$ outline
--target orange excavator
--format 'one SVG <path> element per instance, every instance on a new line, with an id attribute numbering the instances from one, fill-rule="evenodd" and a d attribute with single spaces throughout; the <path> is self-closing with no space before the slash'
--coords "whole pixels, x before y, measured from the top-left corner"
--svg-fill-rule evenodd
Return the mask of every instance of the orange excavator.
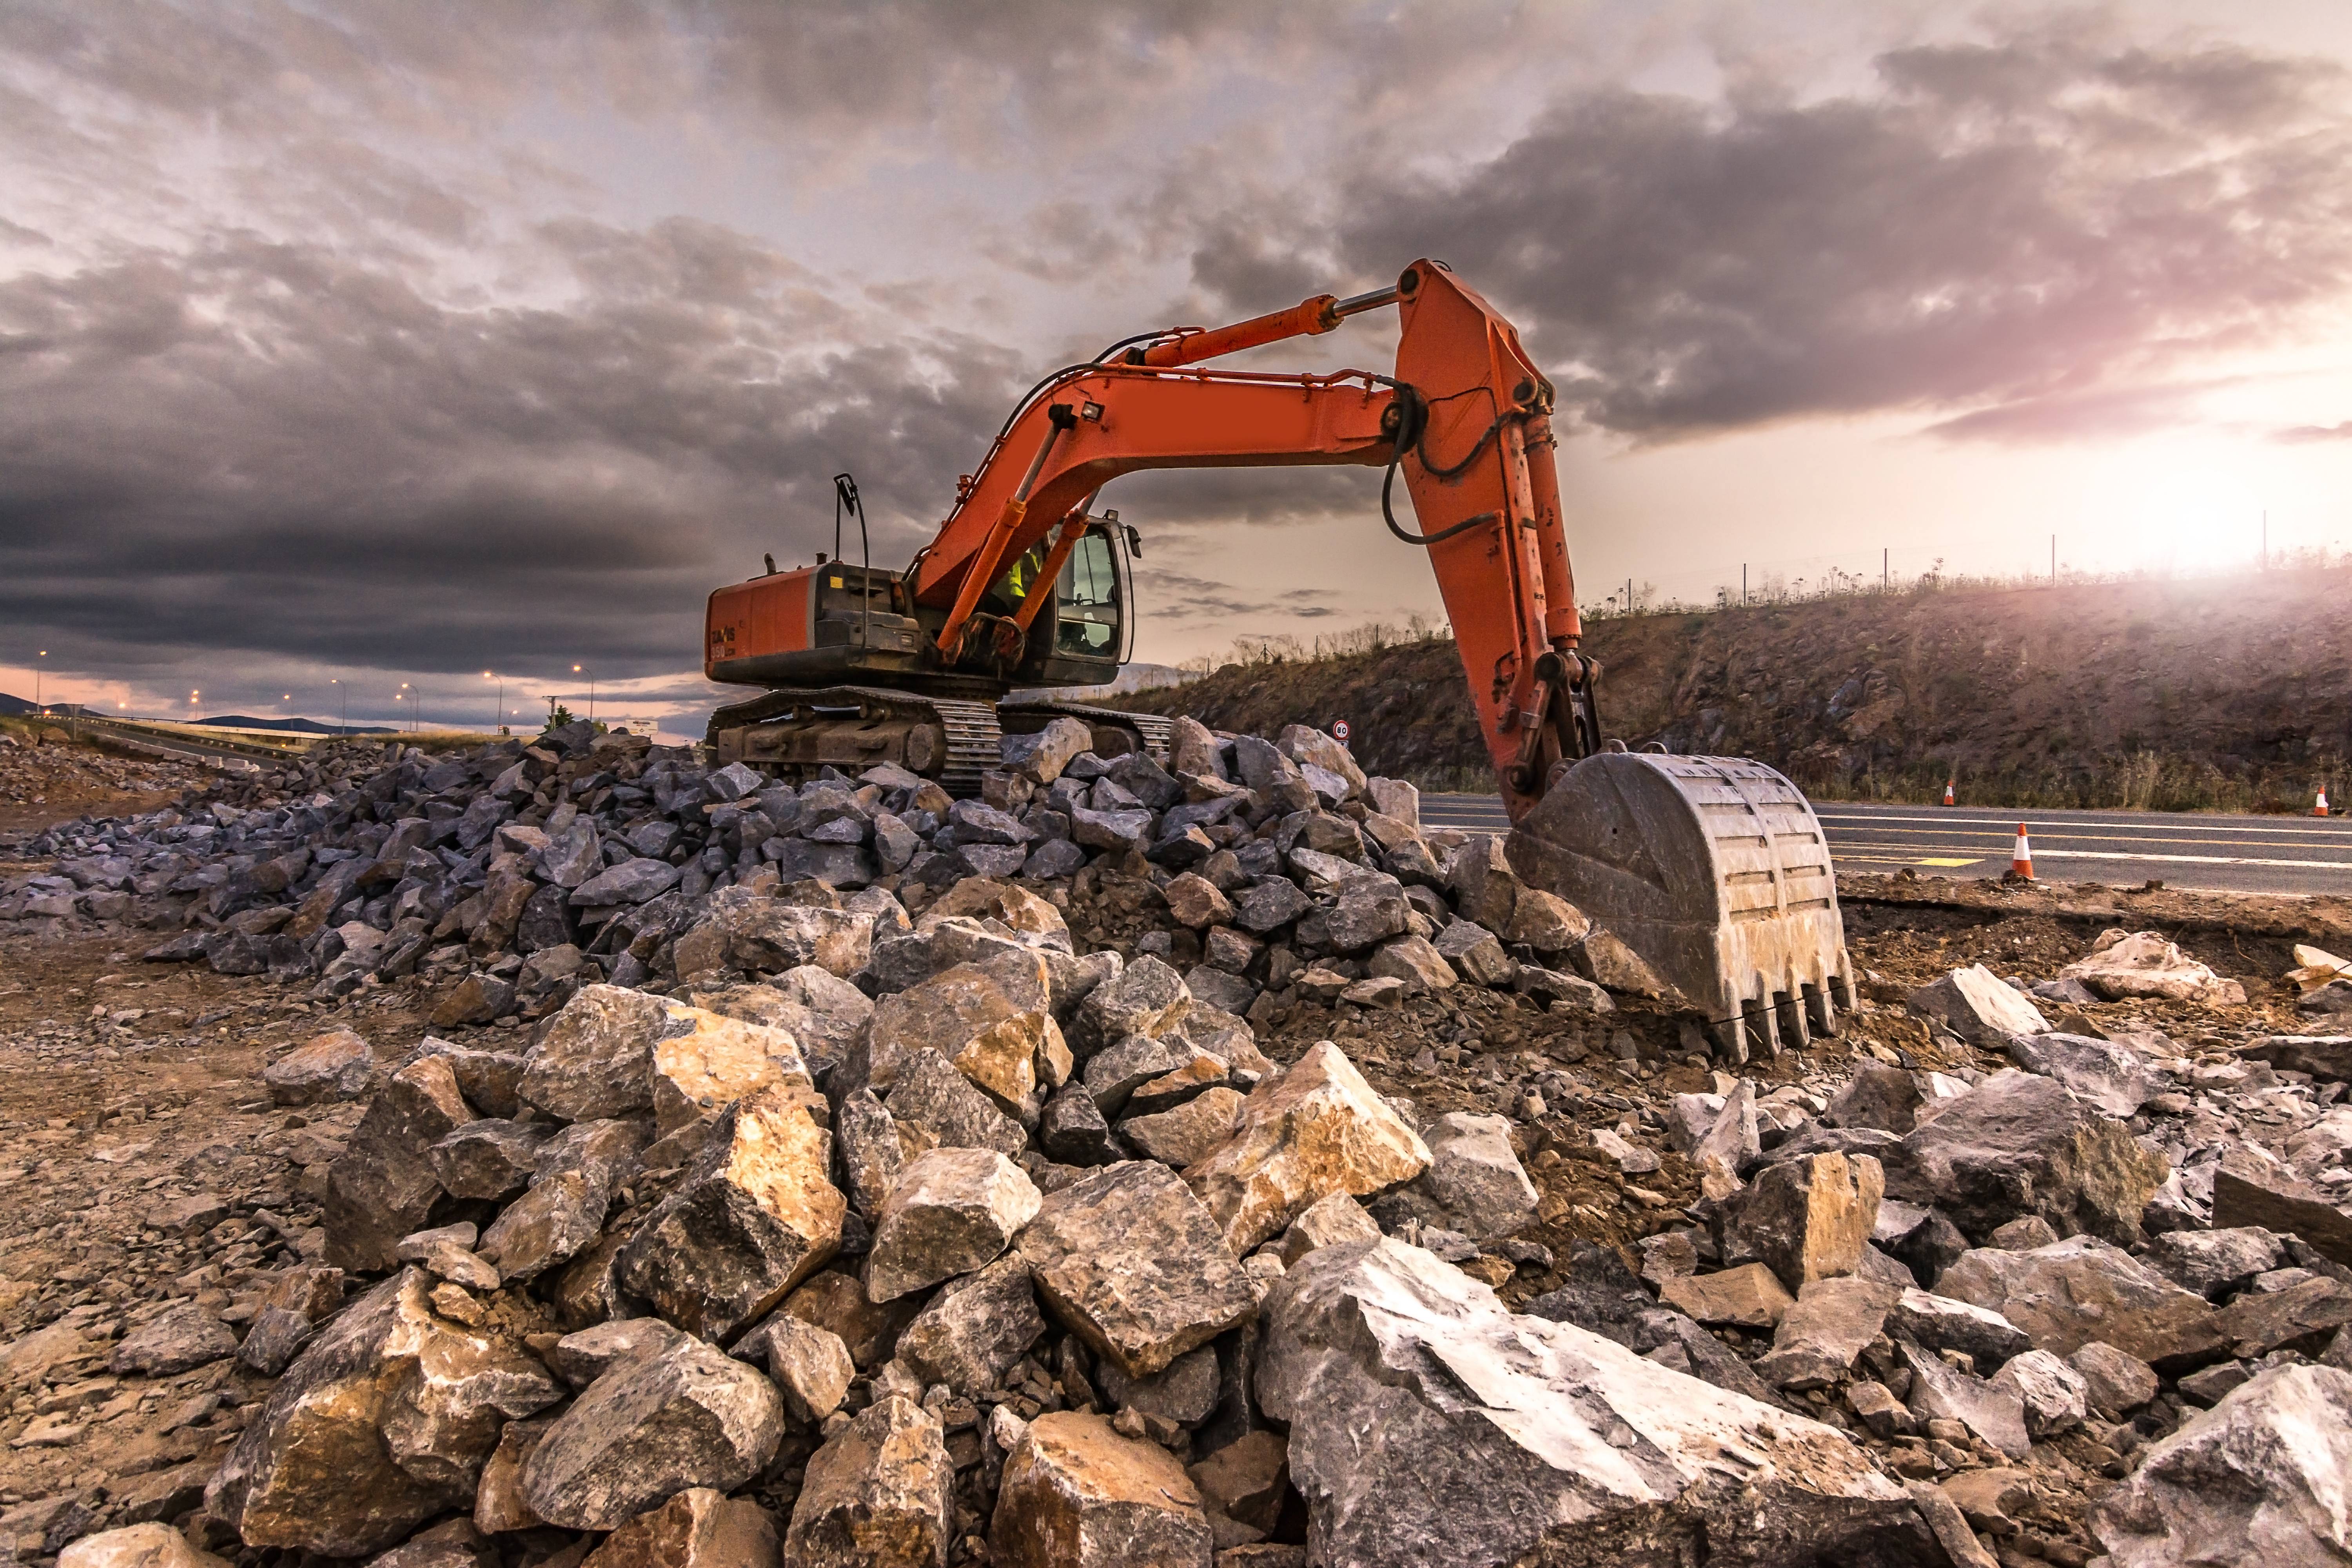
<path id="1" fill-rule="evenodd" d="M 1642 956 L 1713 1023 L 1725 1055 L 1744 1061 L 1751 1031 L 1771 1046 L 1833 1030 L 1853 991 L 1827 849 L 1811 805 L 1782 775 L 1754 761 L 1632 752 L 1601 738 L 1594 698 L 1600 667 L 1583 654 L 1553 453 L 1553 390 L 1505 319 L 1441 262 L 1423 259 L 1403 269 L 1395 287 L 1343 299 L 1326 294 L 1231 326 L 1147 332 L 1045 377 L 1016 405 L 934 540 L 900 573 L 842 560 L 842 526 L 865 520 L 853 479 L 836 475 L 835 548 L 814 564 L 718 588 L 707 604 L 705 672 L 713 681 L 762 688 L 761 695 L 715 710 L 708 737 L 719 756 L 784 776 L 894 763 L 964 795 L 997 763 L 1000 739 L 1071 715 L 1090 726 L 1097 753 L 1166 750 L 1167 720 L 1009 692 L 1108 684 L 1129 654 L 1137 530 L 1094 505 L 1111 480 L 1142 469 L 1332 465 L 1381 468 L 1381 509 L 1389 533 L 1430 555 L 1513 830 L 1507 854 L 1525 882 L 1567 897 Z M 1286 339 L 1328 332 L 1352 315 L 1394 306 L 1402 318 L 1394 374 L 1276 374 L 1213 367 L 1203 362 Z M 1392 502 L 1399 474 L 1412 502 L 1413 527 L 1400 521 Z"/>

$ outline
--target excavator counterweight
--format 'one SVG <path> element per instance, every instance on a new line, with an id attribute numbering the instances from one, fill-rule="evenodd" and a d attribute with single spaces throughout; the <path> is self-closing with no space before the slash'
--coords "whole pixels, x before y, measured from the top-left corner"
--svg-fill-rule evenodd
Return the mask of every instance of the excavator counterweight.
<path id="1" fill-rule="evenodd" d="M 1853 996 L 1832 877 L 1819 823 L 1801 794 L 1773 770 L 1743 759 L 1664 757 L 1603 747 L 1595 702 L 1600 668 L 1584 655 L 1553 452 L 1552 389 L 1505 319 L 1440 261 L 1407 267 L 1393 287 L 1343 299 L 1327 295 L 1221 329 L 1177 328 L 1131 340 L 1042 380 L 1015 407 L 932 540 L 901 573 L 839 561 L 842 506 L 864 522 L 853 480 L 838 475 L 835 558 L 715 590 L 706 613 L 706 674 L 763 692 L 714 712 L 709 738 L 720 755 L 784 774 L 893 763 L 962 794 L 976 793 L 1003 732 L 1037 730 L 1062 714 L 1087 722 L 1097 752 L 1166 752 L 1167 720 L 1010 692 L 1108 684 L 1127 659 L 1134 626 L 1130 570 L 1138 533 L 1095 502 L 1118 478 L 1141 469 L 1328 465 L 1381 468 L 1380 513 L 1391 536 L 1429 552 L 1506 808 L 1516 826 L 1507 851 L 1525 881 L 1573 901 L 1629 945 L 1707 1017 L 1727 1057 L 1744 1060 L 1751 1034 L 1771 1046 L 1831 1030 Z M 1394 374 L 1269 375 L 1205 363 L 1244 349 L 1333 330 L 1350 315 L 1393 305 L 1401 314 Z M 1392 504 L 1399 479 L 1412 501 L 1412 530 Z"/>

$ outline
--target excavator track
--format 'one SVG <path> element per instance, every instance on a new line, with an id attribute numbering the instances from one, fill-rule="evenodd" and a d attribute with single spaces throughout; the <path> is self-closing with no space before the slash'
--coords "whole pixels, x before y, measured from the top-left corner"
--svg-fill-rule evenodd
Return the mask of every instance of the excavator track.
<path id="1" fill-rule="evenodd" d="M 994 705 L 984 700 L 926 696 L 887 688 L 847 687 L 782 689 L 714 710 L 707 738 L 724 761 L 741 760 L 772 773 L 809 772 L 828 764 L 851 773 L 883 762 L 898 763 L 936 781 L 951 795 L 968 796 L 980 794 L 982 772 L 1000 766 L 1002 728 Z"/>

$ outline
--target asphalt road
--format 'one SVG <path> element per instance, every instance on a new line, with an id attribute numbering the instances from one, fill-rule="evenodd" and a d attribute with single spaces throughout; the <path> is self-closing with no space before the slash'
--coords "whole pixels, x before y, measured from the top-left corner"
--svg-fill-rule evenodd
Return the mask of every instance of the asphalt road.
<path id="1" fill-rule="evenodd" d="M 2035 872 L 2043 880 L 2137 886 L 2153 879 L 2177 888 L 2277 894 L 2352 892 L 2352 819 L 2111 811 L 2019 811 L 1823 802 L 1815 804 L 1839 869 L 1883 873 L 1908 865 L 1928 875 L 1998 878 L 2009 869 L 2018 825 L 2026 825 Z M 1498 832 L 1508 829 L 1498 796 L 1424 794 L 1421 802 L 1423 825 Z"/>

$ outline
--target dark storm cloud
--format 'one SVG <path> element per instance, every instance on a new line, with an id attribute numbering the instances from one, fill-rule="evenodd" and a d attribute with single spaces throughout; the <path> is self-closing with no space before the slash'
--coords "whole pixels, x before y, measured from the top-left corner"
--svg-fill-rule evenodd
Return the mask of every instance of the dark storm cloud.
<path id="1" fill-rule="evenodd" d="M 2166 379 L 2194 356 L 2272 341 L 2311 307 L 2341 299 L 2352 276 L 2352 147 L 2339 69 L 2220 47 L 2102 49 L 2057 33 L 1989 46 L 1907 48 L 1878 60 L 1878 91 L 1802 102 L 1752 94 L 1724 106 L 1613 89 L 1570 94 L 1500 154 L 1437 178 L 1369 174 L 1353 184 L 1342 253 L 1367 277 L 1421 253 L 1446 258 L 1511 312 L 1558 377 L 1562 400 L 1598 425 L 1649 440 L 1811 416 L 2009 404 L 2016 416 L 1945 430 L 2009 438 L 2072 432 L 2078 395 Z"/>
<path id="2" fill-rule="evenodd" d="M 580 289 L 558 308 L 455 308 L 331 252 L 229 236 L 190 256 L 138 255 L 62 277 L 23 275 L 0 282 L 0 619 L 55 626 L 108 649 L 91 667 L 121 672 L 208 647 L 406 668 L 450 669 L 593 657 L 611 679 L 675 668 L 692 658 L 691 616 L 710 585 L 755 570 L 761 549 L 796 556 L 830 539 L 830 472 L 860 468 L 879 529 L 877 554 L 902 558 L 950 497 L 940 493 L 1010 395 L 1011 366 L 987 344 L 935 336 L 811 353 L 804 342 L 845 317 L 787 262 L 712 226 L 677 221 L 638 234 L 569 223 L 548 237 L 576 262 Z"/>

